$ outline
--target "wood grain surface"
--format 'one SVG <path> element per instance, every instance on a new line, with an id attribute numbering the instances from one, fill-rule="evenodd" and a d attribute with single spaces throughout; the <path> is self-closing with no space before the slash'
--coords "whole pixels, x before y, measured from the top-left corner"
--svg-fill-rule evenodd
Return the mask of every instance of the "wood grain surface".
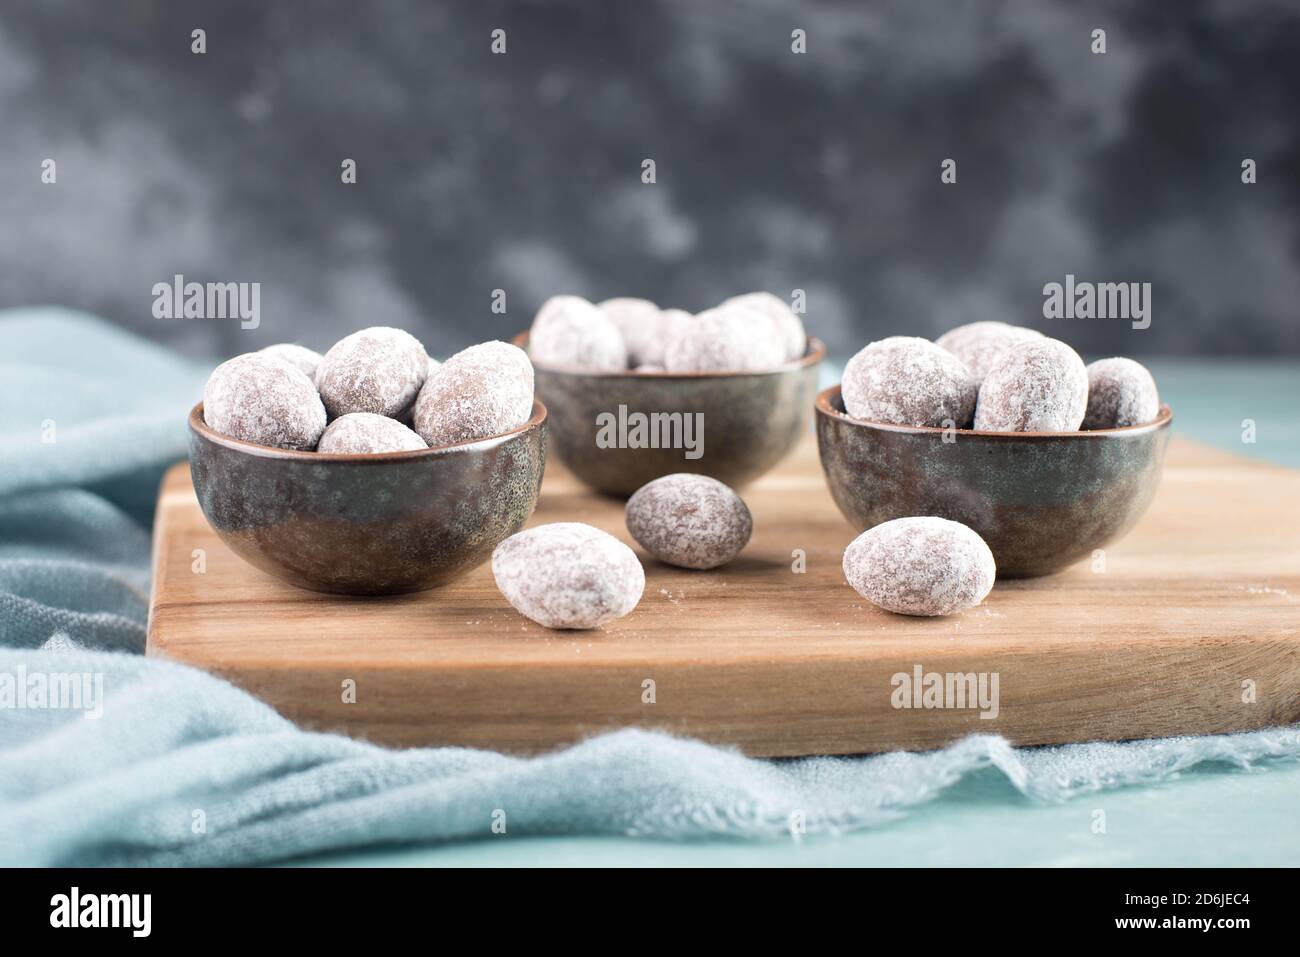
<path id="1" fill-rule="evenodd" d="M 1046 579 L 999 582 L 984 604 L 955 618 L 915 619 L 891 615 L 866 603 L 843 580 L 840 555 L 854 534 L 830 500 L 811 436 L 780 467 L 743 492 L 754 516 L 754 539 L 733 565 L 707 573 L 673 569 L 642 554 L 647 576 L 645 596 L 632 614 L 595 632 L 551 632 L 519 616 L 497 591 L 487 565 L 443 589 L 381 600 L 339 598 L 294 589 L 245 564 L 222 545 L 199 510 L 184 463 L 168 472 L 159 499 L 148 651 L 224 676 L 305 725 L 396 745 L 464 745 L 527 753 L 545 750 L 601 731 L 635 724 L 730 745 L 754 755 L 836 754 L 936 747 L 971 733 L 994 733 L 1020 745 L 1237 731 L 1300 720 L 1300 473 L 1245 460 L 1175 439 L 1156 501 L 1134 532 L 1105 551 L 1103 568 L 1087 561 Z M 998 715 L 983 719 L 980 707 L 896 708 L 894 676 L 918 667 L 925 673 L 998 675 Z M 587 521 L 628 541 L 620 502 L 593 496 L 552 461 L 532 523 Z M 345 703 L 343 687 L 355 681 L 355 703 Z M 195 549 L 204 550 L 205 571 L 195 572 Z M 798 551 L 805 555 L 806 571 L 793 571 Z"/>

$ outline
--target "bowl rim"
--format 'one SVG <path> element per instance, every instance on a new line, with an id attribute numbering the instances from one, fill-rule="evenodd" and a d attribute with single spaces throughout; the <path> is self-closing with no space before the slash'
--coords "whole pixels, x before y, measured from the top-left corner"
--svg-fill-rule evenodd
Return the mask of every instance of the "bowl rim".
<path id="1" fill-rule="evenodd" d="M 826 357 L 827 352 L 825 344 L 815 336 L 807 335 L 805 355 L 770 369 L 705 372 L 686 372 L 619 370 L 594 370 L 571 366 L 563 366 L 540 363 L 528 356 L 535 369 L 547 372 L 589 378 L 669 380 L 678 379 L 692 380 L 733 378 L 778 375 L 816 366 Z M 530 333 L 528 329 L 513 336 L 511 343 L 526 352 Z"/>
<path id="2" fill-rule="evenodd" d="M 456 453 L 485 450 L 511 438 L 536 430 L 546 422 L 548 413 L 545 405 L 534 396 L 532 414 L 526 423 L 510 431 L 450 445 L 421 449 L 376 453 L 331 453 L 280 448 L 238 439 L 219 433 L 208 425 L 202 416 L 203 402 L 199 401 L 190 411 L 188 421 L 191 431 L 213 443 L 232 450 L 266 458 L 314 463 L 335 462 L 369 463 L 405 461 Z"/>
<path id="3" fill-rule="evenodd" d="M 1103 429 L 1056 432 L 1012 432 L 966 429 L 949 430 L 942 427 L 910 426 L 857 419 L 834 407 L 832 398 L 842 401 L 840 394 L 842 383 L 838 383 L 820 391 L 815 400 L 817 414 L 852 425 L 880 431 L 916 434 L 944 434 L 950 431 L 960 435 L 997 440 L 1056 439 L 1102 437 L 1117 435 L 1136 435 L 1156 431 L 1169 425 L 1173 417 L 1171 408 L 1162 402 L 1157 418 L 1150 422 L 1132 426 Z"/>

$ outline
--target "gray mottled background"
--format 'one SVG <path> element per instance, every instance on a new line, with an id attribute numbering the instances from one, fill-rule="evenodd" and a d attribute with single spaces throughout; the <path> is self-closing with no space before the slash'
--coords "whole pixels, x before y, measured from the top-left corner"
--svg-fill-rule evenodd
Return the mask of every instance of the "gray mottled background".
<path id="1" fill-rule="evenodd" d="M 7 2 L 0 9 L 0 306 L 54 302 L 88 309 L 192 354 L 231 354 L 289 338 L 320 348 L 364 324 L 396 324 L 418 333 L 435 354 L 521 329 L 548 294 L 641 295 L 695 311 L 748 288 L 807 289 L 809 326 L 842 354 L 886 333 L 933 335 L 958 322 L 994 317 L 1035 325 L 1091 354 L 1300 354 L 1300 132 L 1300 2 L 1025 2 L 743 3 L 650 1 L 594 3 L 262 2 Z M 1041 286 L 1070 272 L 1082 279 L 1154 283 L 1153 328 L 1139 333 L 1121 321 L 1043 320 Z M 242 333 L 234 321 L 155 320 L 150 287 L 178 272 L 193 280 L 262 282 L 262 328 Z M 958 160 L 958 185 L 940 184 L 940 160 Z M 358 160 L 358 185 L 340 183 L 342 158 Z M 1240 183 L 1242 158 L 1259 162 L 1259 184 Z M 1089 52 L 1092 28 L 1108 30 L 1108 53 Z M 207 29 L 208 54 L 190 53 L 192 28 Z M 808 54 L 790 53 L 791 29 L 807 30 Z M 491 55 L 489 33 L 507 30 L 508 54 Z M 509 314 L 490 312 L 491 290 L 507 290 Z M 58 184 L 40 184 L 43 158 L 57 160 Z M 640 162 L 657 162 L 658 184 L 641 184 Z"/>

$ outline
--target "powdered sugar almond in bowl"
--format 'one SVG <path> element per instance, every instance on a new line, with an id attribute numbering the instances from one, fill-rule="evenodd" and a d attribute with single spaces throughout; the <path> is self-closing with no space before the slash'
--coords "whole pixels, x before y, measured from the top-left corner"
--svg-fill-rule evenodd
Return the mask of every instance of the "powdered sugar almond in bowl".
<path id="1" fill-rule="evenodd" d="M 1144 424 L 1155 420 L 1159 413 L 1159 397 L 1154 379 L 1149 371 L 1135 360 L 1119 357 L 1096 360 L 1087 366 L 1088 382 L 1088 397 L 1087 410 L 1081 427 L 1086 430 L 1125 427 Z"/>
<path id="2" fill-rule="evenodd" d="M 506 433 L 524 425 L 532 415 L 534 384 L 533 369 L 527 355 L 517 347 L 498 340 L 469 347 L 446 360 L 426 382 L 415 403 L 414 429 L 430 447 L 445 446 Z"/>
<path id="3" fill-rule="evenodd" d="M 403 330 L 387 327 L 371 327 L 352 334 L 339 341 L 324 356 L 317 371 L 316 384 L 331 419 L 354 412 L 366 412 L 398 418 L 410 408 L 427 377 L 428 357 L 420 342 Z"/>
<path id="4" fill-rule="evenodd" d="M 1065 432 L 1077 430 L 1083 421 L 1088 401 L 1088 376 L 1083 361 L 1073 349 L 1058 340 L 1044 337 L 1040 340 L 1021 344 L 1008 351 L 993 367 L 980 387 L 974 427 L 978 430 L 1012 432 Z"/>
<path id="5" fill-rule="evenodd" d="M 206 424 L 221 434 L 240 440 L 286 449 L 314 450 L 326 426 L 326 410 L 311 381 L 301 369 L 281 358 L 263 353 L 248 353 L 228 359 L 214 370 L 205 384 L 203 415 Z"/>
<path id="6" fill-rule="evenodd" d="M 867 421 L 918 427 L 967 428 L 974 413 L 978 386 L 961 361 L 949 352 L 927 340 L 916 337 L 893 336 L 871 343 L 854 356 L 846 366 L 842 384 L 842 396 L 845 408 L 851 417 Z"/>

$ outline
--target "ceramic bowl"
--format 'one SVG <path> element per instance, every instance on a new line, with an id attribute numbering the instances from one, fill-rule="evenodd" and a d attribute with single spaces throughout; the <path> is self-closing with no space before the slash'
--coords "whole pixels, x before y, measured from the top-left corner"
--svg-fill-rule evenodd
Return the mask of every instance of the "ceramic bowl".
<path id="1" fill-rule="evenodd" d="M 358 595 L 392 594 L 428 589 L 454 579 L 487 560 L 496 545 L 522 527 L 536 505 L 545 462 L 546 408 L 535 400 L 531 420 L 511 433 L 447 447 L 370 455 L 321 453 L 286 450 L 236 440 L 215 432 L 203 421 L 202 402 L 189 415 L 191 476 L 202 511 L 224 542 L 247 562 L 287 583 L 317 591 Z"/>
<path id="2" fill-rule="evenodd" d="M 548 405 L 550 450 L 584 483 L 603 493 L 626 497 L 654 478 L 678 472 L 706 474 L 737 489 L 768 471 L 795 446 L 807 427 L 808 410 L 816 393 L 818 366 L 826 352 L 821 342 L 810 337 L 805 356 L 770 371 L 721 373 L 601 372 L 534 364 L 537 393 Z M 515 344 L 527 350 L 527 332 L 515 337 Z"/>
<path id="3" fill-rule="evenodd" d="M 981 534 L 994 554 L 999 578 L 1046 576 L 1080 560 L 1126 533 L 1148 508 L 1160 480 L 1173 415 L 1165 405 L 1154 422 L 1126 428 L 1062 433 L 1005 433 L 955 429 L 944 442 L 944 429 L 908 427 L 855 420 L 846 415 L 838 385 L 816 397 L 817 431 L 821 462 L 834 500 L 850 523 L 860 531 L 899 517 L 933 515 L 961 522 Z"/>

